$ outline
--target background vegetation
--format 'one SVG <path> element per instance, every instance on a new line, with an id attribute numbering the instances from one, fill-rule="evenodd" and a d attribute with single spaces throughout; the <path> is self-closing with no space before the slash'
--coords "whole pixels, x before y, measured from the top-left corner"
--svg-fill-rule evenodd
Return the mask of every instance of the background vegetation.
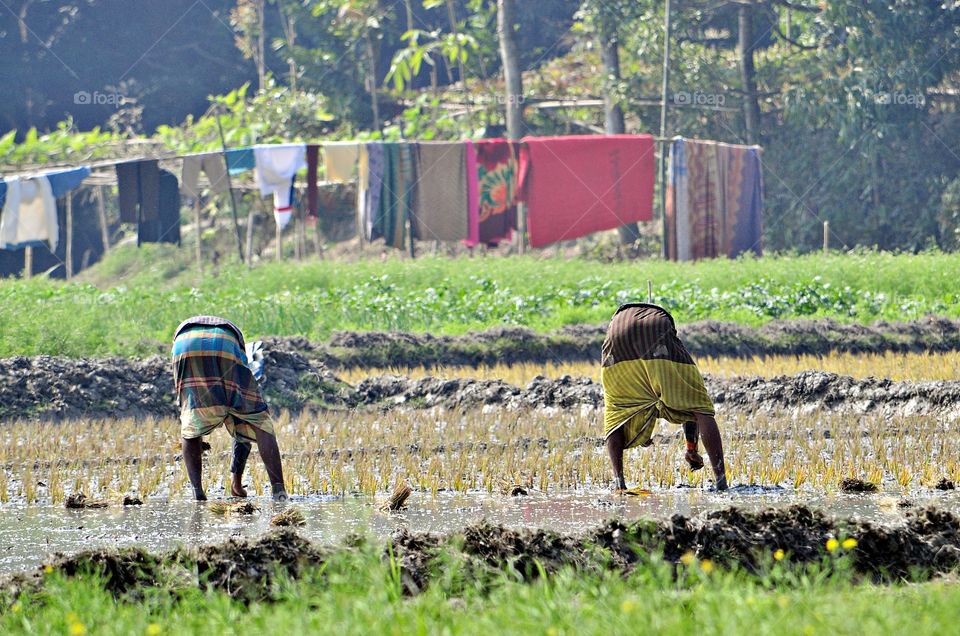
<path id="1" fill-rule="evenodd" d="M 115 0 L 59 2 L 13 1 L 0 33 L 0 50 L 5 60 L 0 77 L 10 97 L 0 105 L 0 166 L 9 170 L 35 164 L 217 146 L 219 142 L 206 96 L 222 94 L 228 143 L 337 137 L 440 138 L 503 134 L 504 108 L 494 0 L 219 0 L 199 3 L 177 0 L 144 8 Z M 920 250 L 932 245 L 954 250 L 960 237 L 958 74 L 960 70 L 960 6 L 938 0 L 830 0 L 826 2 L 674 0 L 669 134 L 763 145 L 768 209 L 765 230 L 766 248 L 807 250 L 819 246 L 822 221 L 830 220 L 835 245 Z M 623 112 L 627 132 L 659 132 L 659 98 L 663 41 L 661 0 L 517 2 L 515 32 L 523 83 L 525 131 L 534 134 L 604 131 L 605 109 L 568 101 L 605 98 Z M 122 96 L 121 104 L 76 104 L 77 91 Z M 612 42 L 620 57 L 617 69 L 602 54 Z M 231 93 L 250 81 L 250 90 Z"/>
<path id="2" fill-rule="evenodd" d="M 83 275 L 89 282 L 59 283 L 39 278 L 6 282 L 0 288 L 0 356 L 48 354 L 79 356 L 108 354 L 141 355 L 157 353 L 159 343 L 168 343 L 177 324 L 189 315 L 210 313 L 231 316 L 250 338 L 267 335 L 303 335 L 315 340 L 325 339 L 335 330 L 404 330 L 451 334 L 506 325 L 524 325 L 539 330 L 553 330 L 564 325 L 605 322 L 621 303 L 647 299 L 647 280 L 654 282 L 654 300 L 669 308 L 680 323 L 709 318 L 757 325 L 776 318 L 829 316 L 848 322 L 915 319 L 929 314 L 960 317 L 960 295 L 955 284 L 960 255 L 931 252 L 914 255 L 871 253 L 802 256 L 693 263 L 647 262 L 608 263 L 528 257 L 363 261 L 346 265 L 334 261 L 264 264 L 253 270 L 229 266 L 216 275 L 198 276 L 187 256 L 166 245 L 114 249 L 106 260 Z"/>

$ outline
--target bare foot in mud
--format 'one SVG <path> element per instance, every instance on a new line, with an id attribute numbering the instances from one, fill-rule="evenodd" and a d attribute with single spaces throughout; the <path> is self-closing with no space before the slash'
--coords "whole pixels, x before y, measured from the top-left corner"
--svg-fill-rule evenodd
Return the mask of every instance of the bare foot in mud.
<path id="1" fill-rule="evenodd" d="M 241 482 L 234 481 L 231 486 L 231 492 L 232 496 L 236 497 L 243 498 L 247 497 L 247 492 L 243 486 Z"/>
<path id="2" fill-rule="evenodd" d="M 695 450 L 687 450 L 685 453 L 685 459 L 692 471 L 698 471 L 704 467 L 704 461 L 701 455 Z"/>

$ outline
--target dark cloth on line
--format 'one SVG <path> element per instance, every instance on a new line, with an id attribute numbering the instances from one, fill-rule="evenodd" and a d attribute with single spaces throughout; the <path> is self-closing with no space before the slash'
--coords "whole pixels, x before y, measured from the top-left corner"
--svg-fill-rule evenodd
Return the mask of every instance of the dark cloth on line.
<path id="1" fill-rule="evenodd" d="M 460 241 L 469 238 L 466 160 L 466 144 L 462 142 L 430 142 L 417 144 L 415 149 L 416 171 L 419 178 L 413 216 L 415 237 L 421 240 Z"/>
<path id="2" fill-rule="evenodd" d="M 316 144 L 308 144 L 306 148 L 307 170 L 307 211 L 306 216 L 311 217 L 315 220 L 318 216 L 318 167 L 320 146 Z"/>
<path id="3" fill-rule="evenodd" d="M 1 211 L 5 202 L 7 188 L 7 184 L 4 180 L 0 180 L 0 209 Z"/>
<path id="4" fill-rule="evenodd" d="M 138 227 L 138 243 L 167 243 L 180 245 L 180 197 L 178 181 L 175 175 L 165 170 L 160 170 L 158 174 L 157 213 L 155 219 L 142 219 Z"/>
<path id="5" fill-rule="evenodd" d="M 116 164 L 116 169 L 118 184 L 118 200 L 120 211 L 120 221 L 126 223 L 138 223 L 142 221 L 155 221 L 159 216 L 160 174 L 158 160 L 141 160 Z"/>
<path id="6" fill-rule="evenodd" d="M 59 198 L 65 195 L 79 186 L 86 177 L 90 175 L 90 168 L 85 166 L 58 172 L 46 173 L 51 189 L 52 194 L 55 198 Z"/>

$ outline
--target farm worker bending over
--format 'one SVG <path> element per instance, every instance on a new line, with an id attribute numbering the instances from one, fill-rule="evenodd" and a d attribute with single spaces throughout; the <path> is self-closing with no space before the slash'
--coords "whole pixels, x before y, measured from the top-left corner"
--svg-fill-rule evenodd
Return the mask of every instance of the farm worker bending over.
<path id="1" fill-rule="evenodd" d="M 618 490 L 626 490 L 623 468 L 623 449 L 650 445 L 658 417 L 683 426 L 686 443 L 686 460 L 693 471 L 703 468 L 703 460 L 698 451 L 698 433 L 702 438 L 712 464 L 718 491 L 727 488 L 721 437 L 714 415 L 715 411 L 698 368 L 678 337 L 673 317 L 664 309 L 652 304 L 636 303 L 621 306 L 612 318 L 602 349 L 601 376 L 605 400 L 604 419 L 606 443 Z"/>
<path id="2" fill-rule="evenodd" d="M 172 350 L 175 386 L 181 411 L 182 452 L 187 473 L 197 500 L 206 500 L 202 484 L 202 437 L 223 424 L 234 439 L 234 455 L 232 467 L 232 495 L 246 496 L 241 479 L 251 443 L 256 442 L 270 480 L 274 499 L 286 500 L 280 453 L 268 408 L 261 396 L 258 384 L 247 364 L 242 332 L 231 321 L 215 316 L 196 316 L 186 320 L 176 328 Z"/>

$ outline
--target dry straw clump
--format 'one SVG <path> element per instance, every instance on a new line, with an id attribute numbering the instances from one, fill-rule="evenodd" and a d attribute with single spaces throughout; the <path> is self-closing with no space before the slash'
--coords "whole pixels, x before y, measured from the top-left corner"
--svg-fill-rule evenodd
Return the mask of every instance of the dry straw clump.
<path id="1" fill-rule="evenodd" d="M 833 353 L 823 356 L 804 355 L 739 358 L 700 358 L 696 360 L 702 372 L 722 377 L 792 375 L 813 369 L 861 378 L 873 376 L 887 378 L 894 381 L 955 380 L 960 377 L 960 352 L 936 353 L 887 353 L 880 354 Z M 538 375 L 555 378 L 565 375 L 588 377 L 599 383 L 600 379 L 599 365 L 589 362 L 554 364 L 522 364 L 468 367 L 362 369 L 358 368 L 339 372 L 342 379 L 354 384 L 368 377 L 385 374 L 405 375 L 416 378 L 428 376 L 459 378 L 500 379 L 518 386 L 525 385 Z"/>

